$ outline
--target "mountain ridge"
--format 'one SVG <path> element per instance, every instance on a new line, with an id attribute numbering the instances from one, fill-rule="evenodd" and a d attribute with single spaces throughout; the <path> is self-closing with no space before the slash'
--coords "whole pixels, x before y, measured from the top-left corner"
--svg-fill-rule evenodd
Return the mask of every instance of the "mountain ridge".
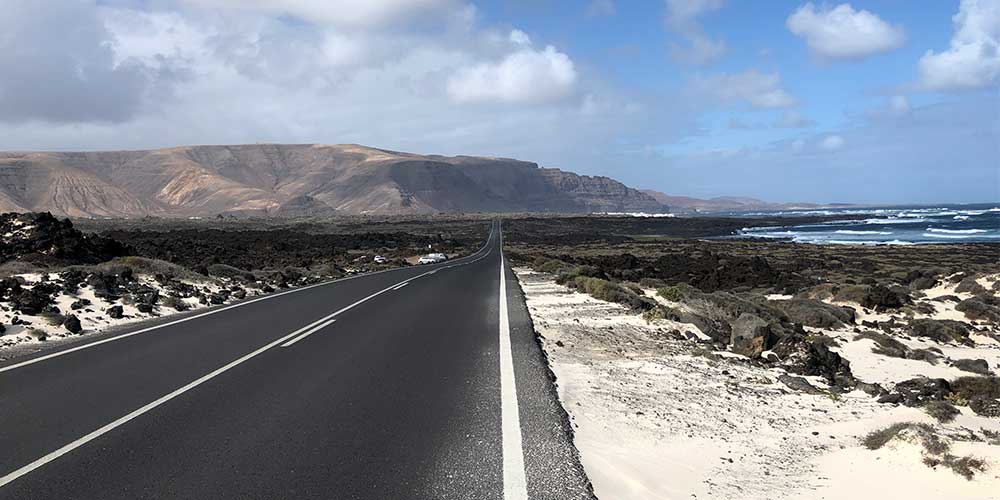
<path id="1" fill-rule="evenodd" d="M 850 204 L 838 203 L 827 204 L 809 203 L 770 202 L 754 198 L 741 196 L 721 196 L 705 199 L 686 196 L 670 195 L 651 189 L 640 189 L 640 191 L 652 197 L 662 204 L 669 206 L 671 210 L 678 213 L 739 211 L 758 210 L 784 210 L 832 208 L 854 206 Z"/>
<path id="2" fill-rule="evenodd" d="M 58 215 L 79 217 L 202 216 L 230 213 L 266 215 L 390 214 L 452 212 L 665 212 L 668 208 L 648 195 L 607 177 L 581 175 L 520 160 L 494 157 L 423 155 L 350 144 L 248 144 L 183 146 L 159 149 L 80 152 L 0 152 L 0 211 L 49 211 Z"/>

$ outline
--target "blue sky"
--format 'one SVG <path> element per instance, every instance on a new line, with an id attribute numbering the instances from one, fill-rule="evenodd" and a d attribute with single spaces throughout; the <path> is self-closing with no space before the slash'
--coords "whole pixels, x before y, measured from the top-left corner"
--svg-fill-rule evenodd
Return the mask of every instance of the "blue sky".
<path id="1" fill-rule="evenodd" d="M 585 1 L 471 0 L 37 0 L 0 11 L 0 20 L 15 31 L 0 41 L 0 63 L 23 70 L 0 78 L 0 149 L 135 149 L 187 144 L 273 142 L 356 143 L 426 153 L 509 156 L 591 175 L 608 175 L 634 186 L 693 196 L 746 195 L 770 200 L 875 203 L 1000 201 L 1000 0 L 825 2 L 713 0 Z"/>

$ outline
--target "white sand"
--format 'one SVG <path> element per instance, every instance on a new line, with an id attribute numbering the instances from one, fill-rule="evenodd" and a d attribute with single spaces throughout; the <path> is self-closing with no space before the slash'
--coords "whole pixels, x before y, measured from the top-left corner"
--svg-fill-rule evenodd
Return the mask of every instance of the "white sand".
<path id="1" fill-rule="evenodd" d="M 947 436 L 1000 428 L 1000 420 L 973 415 L 966 407 L 955 422 L 940 427 L 955 454 L 973 454 L 987 459 L 989 470 L 970 481 L 942 467 L 933 470 L 922 463 L 922 452 L 916 445 L 894 441 L 876 452 L 862 447 L 859 439 L 869 432 L 902 421 L 932 422 L 921 410 L 880 404 L 859 390 L 838 398 L 794 392 L 775 380 L 782 370 L 751 366 L 743 356 L 708 352 L 701 343 L 673 340 L 666 332 L 691 330 L 692 326 L 659 321 L 649 324 L 620 305 L 605 303 L 555 284 L 549 276 L 516 268 L 531 314 L 557 379 L 560 398 L 572 419 L 583 464 L 600 499 L 769 499 L 786 497 L 804 499 L 904 498 L 911 500 L 946 498 L 1000 498 L 1000 446 L 954 441 Z M 872 340 L 853 341 L 852 332 L 832 332 L 845 343 L 841 351 L 862 381 L 894 383 L 918 374 L 951 377 L 969 374 L 947 366 L 880 356 L 871 352 Z M 993 354 L 992 346 L 980 345 L 975 349 L 943 345 L 942 350 L 952 357 Z"/>
<path id="2" fill-rule="evenodd" d="M 161 304 L 150 313 L 142 313 L 131 304 L 123 304 L 121 300 L 110 302 L 96 297 L 91 287 L 83 283 L 76 294 L 60 294 L 55 297 L 55 305 L 63 315 L 73 314 L 80 320 L 83 330 L 80 334 L 88 334 L 104 331 L 110 328 L 158 317 L 167 316 L 181 312 Z M 0 350 L 15 346 L 23 346 L 43 342 L 41 338 L 43 333 L 47 342 L 75 336 L 62 326 L 49 324 L 44 317 L 40 316 L 22 314 L 11 310 L 8 304 L 0 302 L 0 322 L 6 327 L 6 331 L 0 338 Z M 212 281 L 187 283 L 206 294 L 217 292 L 225 286 L 228 280 L 218 279 Z M 162 297 L 167 294 L 165 289 L 150 276 L 138 275 L 136 280 L 159 291 Z M 41 280 L 41 275 L 36 274 L 17 275 L 25 280 L 24 288 L 30 288 Z M 122 305 L 124 317 L 116 319 L 109 317 L 105 311 L 113 305 Z M 192 297 L 184 299 L 190 310 L 208 307 Z M 92 304 L 75 311 L 69 306 L 79 299 L 88 299 Z M 31 324 L 29 325 L 11 325 L 14 316 Z M 248 296 L 260 295 L 260 291 L 256 289 L 246 288 Z M 59 276 L 54 273 L 48 276 L 50 281 L 57 282 Z"/>

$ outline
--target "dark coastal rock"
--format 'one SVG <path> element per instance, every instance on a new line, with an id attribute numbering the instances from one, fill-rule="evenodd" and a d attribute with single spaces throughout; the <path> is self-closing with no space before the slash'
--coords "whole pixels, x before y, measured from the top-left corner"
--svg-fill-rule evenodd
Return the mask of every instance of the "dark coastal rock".
<path id="1" fill-rule="evenodd" d="M 73 293 L 85 282 L 86 278 L 83 272 L 75 269 L 71 269 L 59 273 L 60 279 L 62 282 L 63 290 L 67 293 Z"/>
<path id="2" fill-rule="evenodd" d="M 139 303 L 135 305 L 136 308 L 139 312 L 149 314 L 147 313 L 152 313 L 154 307 L 152 304 L 146 303 Z"/>
<path id="3" fill-rule="evenodd" d="M 914 319 L 909 322 L 909 326 L 910 334 L 917 337 L 924 337 L 933 339 L 940 342 L 956 342 L 968 345 L 974 344 L 969 338 L 970 331 L 968 325 L 959 321 L 949 320 L 921 319 Z"/>
<path id="4" fill-rule="evenodd" d="M 85 234 L 75 228 L 69 219 L 59 219 L 46 212 L 40 213 L 10 213 L 0 214 L 0 235 L 5 235 L 0 246 L 0 262 L 15 260 L 50 265 L 94 264 L 106 261 L 118 256 L 126 255 L 129 251 L 124 245 L 112 239 L 90 234 Z"/>
<path id="5" fill-rule="evenodd" d="M 853 387 L 857 382 L 851 371 L 849 362 L 833 351 L 819 339 L 809 339 L 804 336 L 797 335 L 782 337 L 772 350 L 782 359 L 780 365 L 790 372 L 801 375 L 820 376 L 827 380 L 830 385 L 840 387 Z"/>
<path id="6" fill-rule="evenodd" d="M 804 378 L 791 375 L 783 374 L 778 376 L 778 380 L 791 389 L 809 394 L 818 395 L 826 394 L 826 392 L 819 389 L 812 385 L 809 381 Z"/>
<path id="7" fill-rule="evenodd" d="M 858 381 L 855 388 L 859 389 L 873 397 L 881 397 L 889 393 L 879 384 L 875 383 L 869 383 Z"/>
<path id="8" fill-rule="evenodd" d="M 1000 418 L 1000 399 L 994 398 L 982 398 L 975 398 L 969 401 L 969 406 L 976 414 L 987 417 L 996 418 Z"/>
<path id="9" fill-rule="evenodd" d="M 920 406 L 930 401 L 937 401 L 942 400 L 952 392 L 952 388 L 947 380 L 938 378 L 920 377 L 901 382 L 896 385 L 894 392 L 900 396 L 902 404 L 913 407 Z"/>
<path id="10" fill-rule="evenodd" d="M 961 302 L 962 299 L 957 296 L 948 294 L 950 295 L 943 295 L 932 298 L 931 300 L 935 301 L 944 302 Z"/>
<path id="11" fill-rule="evenodd" d="M 0 324 L 0 335 L 2 335 L 6 332 L 6 328 L 1 322 Z"/>
<path id="12" fill-rule="evenodd" d="M 982 375 L 991 375 L 992 373 L 989 368 L 988 362 L 983 359 L 959 359 L 952 362 L 953 366 L 961 370 Z"/>
<path id="13" fill-rule="evenodd" d="M 22 289 L 17 292 L 11 294 L 10 301 L 12 309 L 28 315 L 36 315 L 44 311 L 52 304 L 52 300 L 49 294 L 42 290 L 33 289 Z"/>
<path id="14" fill-rule="evenodd" d="M 80 320 L 76 316 L 71 314 L 66 317 L 63 322 L 62 326 L 68 331 L 74 334 L 78 334 L 82 332 L 82 326 Z"/>
<path id="15" fill-rule="evenodd" d="M 124 308 L 120 305 L 115 305 L 110 307 L 106 311 L 107 315 L 111 318 L 116 319 L 120 319 L 124 317 Z"/>
<path id="16" fill-rule="evenodd" d="M 232 297 L 236 299 L 244 299 L 247 295 L 245 290 L 239 289 L 241 290 L 236 290 L 232 292 Z"/>
<path id="17" fill-rule="evenodd" d="M 689 323 L 697 327 L 715 342 L 723 346 L 729 345 L 731 338 L 731 327 L 729 323 L 718 319 L 710 318 L 687 311 L 682 311 L 678 316 L 678 321 L 685 323 Z"/>
<path id="18" fill-rule="evenodd" d="M 832 305 L 815 299 L 798 299 L 794 298 L 789 300 L 772 301 L 771 304 L 785 313 L 791 321 L 810 327 L 834 329 L 842 327 L 846 324 L 853 324 L 855 320 L 855 312 L 852 308 Z"/>
<path id="19" fill-rule="evenodd" d="M 897 289 L 891 289 L 885 286 L 879 285 L 873 285 L 860 304 L 864 307 L 877 310 L 898 309 L 910 301 L 904 291 Z"/>
<path id="20" fill-rule="evenodd" d="M 77 310 L 85 308 L 87 306 L 91 305 L 91 301 L 89 299 L 81 298 L 71 303 L 70 308 L 73 310 Z"/>
<path id="21" fill-rule="evenodd" d="M 749 313 L 744 313 L 731 323 L 731 335 L 730 342 L 733 352 L 753 358 L 759 357 L 763 351 L 771 349 L 778 339 L 772 330 L 769 323 L 761 318 Z"/>
<path id="22" fill-rule="evenodd" d="M 13 277 L 0 279 L 0 298 L 10 297 L 12 295 L 20 292 L 22 288 L 22 282 L 20 279 Z"/>

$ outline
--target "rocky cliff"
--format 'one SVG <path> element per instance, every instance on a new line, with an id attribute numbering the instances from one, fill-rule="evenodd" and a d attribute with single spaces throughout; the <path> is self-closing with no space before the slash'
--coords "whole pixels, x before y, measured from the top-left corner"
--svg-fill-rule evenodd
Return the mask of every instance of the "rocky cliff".
<path id="1" fill-rule="evenodd" d="M 45 211 L 68 216 L 206 216 L 221 213 L 248 213 L 260 215 L 315 215 L 372 213 L 499 212 L 519 211 L 581 213 L 600 212 L 663 212 L 666 208 L 652 197 L 606 177 L 583 176 L 556 169 L 541 168 L 533 163 L 503 158 L 426 156 L 351 145 L 262 145 L 194 146 L 155 150 L 75 153 L 47 152 L 0 152 L 0 211 Z"/>

